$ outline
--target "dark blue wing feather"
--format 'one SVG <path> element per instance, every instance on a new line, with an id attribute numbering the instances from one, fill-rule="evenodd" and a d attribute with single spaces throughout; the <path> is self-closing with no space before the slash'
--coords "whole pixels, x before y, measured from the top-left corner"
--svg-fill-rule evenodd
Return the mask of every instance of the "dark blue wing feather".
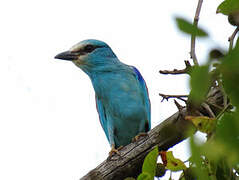
<path id="1" fill-rule="evenodd" d="M 150 111 L 151 107 L 148 93 L 148 89 L 146 84 L 142 76 L 138 70 L 133 65 L 132 67 L 136 75 L 137 79 L 139 82 L 142 89 L 143 94 L 145 99 L 145 104 L 147 111 L 148 121 L 149 127 L 149 131 L 151 128 L 151 113 Z"/>
<path id="2" fill-rule="evenodd" d="M 98 112 L 101 125 L 105 133 L 108 140 L 109 142 L 109 138 L 107 124 L 107 119 L 105 109 L 101 101 L 97 96 L 97 95 L 95 96 L 96 102 L 96 107 Z"/>

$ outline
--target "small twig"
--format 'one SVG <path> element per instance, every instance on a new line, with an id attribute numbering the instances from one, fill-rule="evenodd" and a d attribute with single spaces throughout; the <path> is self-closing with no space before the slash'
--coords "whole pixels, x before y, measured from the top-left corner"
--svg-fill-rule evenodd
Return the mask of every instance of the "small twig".
<path id="1" fill-rule="evenodd" d="M 186 163 L 190 161 L 189 159 L 185 161 L 182 162 Z"/>
<path id="2" fill-rule="evenodd" d="M 205 115 L 198 110 L 196 110 L 195 113 L 197 116 L 203 116 Z"/>
<path id="3" fill-rule="evenodd" d="M 223 103 L 224 107 L 226 107 L 228 103 L 227 100 L 228 98 L 226 93 L 221 83 L 220 82 L 220 86 L 223 96 Z"/>
<path id="4" fill-rule="evenodd" d="M 159 72 L 162 74 L 170 74 L 174 75 L 181 74 L 186 74 L 187 70 L 186 72 L 186 67 L 185 69 L 179 70 L 176 69 L 172 70 L 160 70 Z"/>
<path id="5" fill-rule="evenodd" d="M 223 103 L 224 107 L 226 107 L 228 103 L 228 98 L 223 86 L 221 81 L 218 81 L 219 86 L 221 91 L 223 95 Z"/>
<path id="6" fill-rule="evenodd" d="M 225 112 L 231 104 L 229 102 L 217 116 L 216 119 L 219 119 Z"/>
<path id="7" fill-rule="evenodd" d="M 171 98 L 176 98 L 181 100 L 185 102 L 186 102 L 186 100 L 182 98 L 186 98 L 189 96 L 187 95 L 167 95 L 160 93 L 158 94 L 162 97 L 163 97 L 162 101 L 161 102 L 165 101 L 163 100 L 167 100 L 167 101 Z"/>
<path id="8" fill-rule="evenodd" d="M 202 103 L 202 106 L 206 111 L 209 115 L 209 117 L 215 118 L 215 115 L 212 110 L 210 106 L 206 103 Z"/>
<path id="9" fill-rule="evenodd" d="M 192 66 L 191 65 L 189 61 L 187 60 L 184 61 L 186 67 L 184 69 L 180 70 L 175 69 L 173 70 L 160 70 L 159 72 L 162 74 L 172 74 L 173 75 L 184 74 L 188 73 Z"/>
<path id="10" fill-rule="evenodd" d="M 181 105 L 175 100 L 174 101 L 174 102 L 177 107 L 179 111 L 179 114 L 182 114 L 182 111 L 184 107 Z"/>
<path id="11" fill-rule="evenodd" d="M 190 55 L 192 60 L 193 58 L 194 65 L 199 65 L 198 62 L 196 55 L 195 50 L 196 37 L 195 34 L 192 34 L 191 39 L 191 48 Z M 199 17 L 203 1 L 204 0 L 199 0 L 198 3 L 194 19 L 193 24 L 196 28 L 198 25 Z"/>
<path id="12" fill-rule="evenodd" d="M 205 101 L 208 105 L 218 109 L 219 110 L 221 110 L 224 109 L 216 104 L 206 101 Z"/>
<path id="13" fill-rule="evenodd" d="M 233 33 L 228 39 L 229 43 L 229 50 L 230 52 L 233 48 L 234 39 L 236 35 L 239 31 L 239 27 L 237 27 Z"/>
<path id="14" fill-rule="evenodd" d="M 181 105 L 174 99 L 174 102 L 176 106 L 178 108 L 178 112 L 179 112 L 177 119 L 173 122 L 176 123 L 180 118 L 184 118 L 183 110 L 185 107 Z"/>

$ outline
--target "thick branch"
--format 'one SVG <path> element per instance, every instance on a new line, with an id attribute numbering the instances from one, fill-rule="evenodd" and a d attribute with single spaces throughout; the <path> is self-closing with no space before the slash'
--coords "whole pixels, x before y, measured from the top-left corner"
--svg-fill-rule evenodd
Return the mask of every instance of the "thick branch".
<path id="1" fill-rule="evenodd" d="M 186 108 L 183 109 L 176 113 L 148 132 L 148 136 L 126 146 L 120 151 L 121 157 L 117 155 L 113 156 L 111 160 L 106 160 L 94 169 L 89 172 L 88 174 L 81 178 L 81 180 L 110 180 L 112 179 L 117 180 L 121 180 L 127 177 L 136 177 L 141 171 L 142 164 L 145 157 L 155 146 L 159 146 L 159 150 L 166 150 L 182 141 L 186 138 L 185 133 L 188 128 L 192 127 L 192 124 L 188 121 L 183 118 L 187 115 L 194 115 L 188 113 Z M 210 104 L 217 104 L 218 107 L 223 107 L 223 99 L 222 94 L 219 88 L 213 88 L 209 93 L 208 97 L 206 102 L 210 102 Z M 198 110 L 200 113 L 207 116 L 208 114 L 202 106 Z M 219 112 L 218 109 L 213 106 L 211 109 L 216 116 Z"/>
<path id="2" fill-rule="evenodd" d="M 143 138 L 135 143 L 132 143 L 126 146 L 120 151 L 121 155 L 121 158 L 117 155 L 113 157 L 118 159 L 108 161 L 106 160 L 97 167 L 91 171 L 85 176 L 80 180 L 96 180 L 94 179 L 100 180 L 104 179 L 105 180 L 110 180 L 112 179 L 117 180 L 121 180 L 127 177 L 134 177 L 140 173 L 142 164 L 145 156 L 158 144 L 159 150 L 166 150 L 169 148 L 185 139 L 183 132 L 185 132 L 186 128 L 191 125 L 189 121 L 184 120 L 177 112 L 162 123 L 153 129 L 148 133 L 148 137 Z M 184 108 L 184 114 L 187 112 Z"/>

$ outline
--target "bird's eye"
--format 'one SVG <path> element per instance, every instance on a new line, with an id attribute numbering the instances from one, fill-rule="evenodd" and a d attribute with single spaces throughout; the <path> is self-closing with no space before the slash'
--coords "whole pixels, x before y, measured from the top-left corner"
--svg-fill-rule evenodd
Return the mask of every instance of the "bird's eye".
<path id="1" fill-rule="evenodd" d="M 84 52 L 89 53 L 93 51 L 96 47 L 92 45 L 86 45 L 84 48 Z"/>

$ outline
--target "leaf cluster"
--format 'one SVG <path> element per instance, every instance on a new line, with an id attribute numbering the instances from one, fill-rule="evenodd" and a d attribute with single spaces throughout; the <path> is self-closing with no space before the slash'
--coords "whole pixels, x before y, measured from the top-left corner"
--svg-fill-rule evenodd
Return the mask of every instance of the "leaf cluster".
<path id="1" fill-rule="evenodd" d="M 174 157 L 172 151 L 164 152 L 158 152 L 157 147 L 147 155 L 143 163 L 142 172 L 137 178 L 137 180 L 152 180 L 156 177 L 162 177 L 167 170 L 173 172 L 178 171 L 182 171 L 180 178 L 180 180 L 192 180 L 196 179 L 211 180 L 239 180 L 239 37 L 235 46 L 236 47 L 231 47 L 228 51 L 215 48 L 210 51 L 208 57 L 206 64 L 200 66 L 196 65 L 188 72 L 190 76 L 190 85 L 191 89 L 187 103 L 187 105 L 200 106 L 206 99 L 208 93 L 211 88 L 218 87 L 224 92 L 224 106 L 214 117 L 206 116 L 186 116 L 185 119 L 190 121 L 193 123 L 197 130 L 207 135 L 207 141 L 200 145 L 197 144 L 197 140 L 192 134 L 190 140 L 191 157 L 189 158 L 187 166 L 183 161 Z M 239 0 L 226 0 L 217 7 L 217 12 L 229 16 L 229 23 L 238 26 L 239 24 Z M 192 36 L 201 37 L 209 37 L 208 33 L 202 29 L 182 18 L 176 17 L 175 19 L 178 27 L 182 32 Z M 164 163 L 157 163 L 157 159 L 159 155 Z M 235 14 L 238 14 L 238 24 L 236 18 Z M 128 180 L 132 180 L 135 178 L 125 178 Z"/>

